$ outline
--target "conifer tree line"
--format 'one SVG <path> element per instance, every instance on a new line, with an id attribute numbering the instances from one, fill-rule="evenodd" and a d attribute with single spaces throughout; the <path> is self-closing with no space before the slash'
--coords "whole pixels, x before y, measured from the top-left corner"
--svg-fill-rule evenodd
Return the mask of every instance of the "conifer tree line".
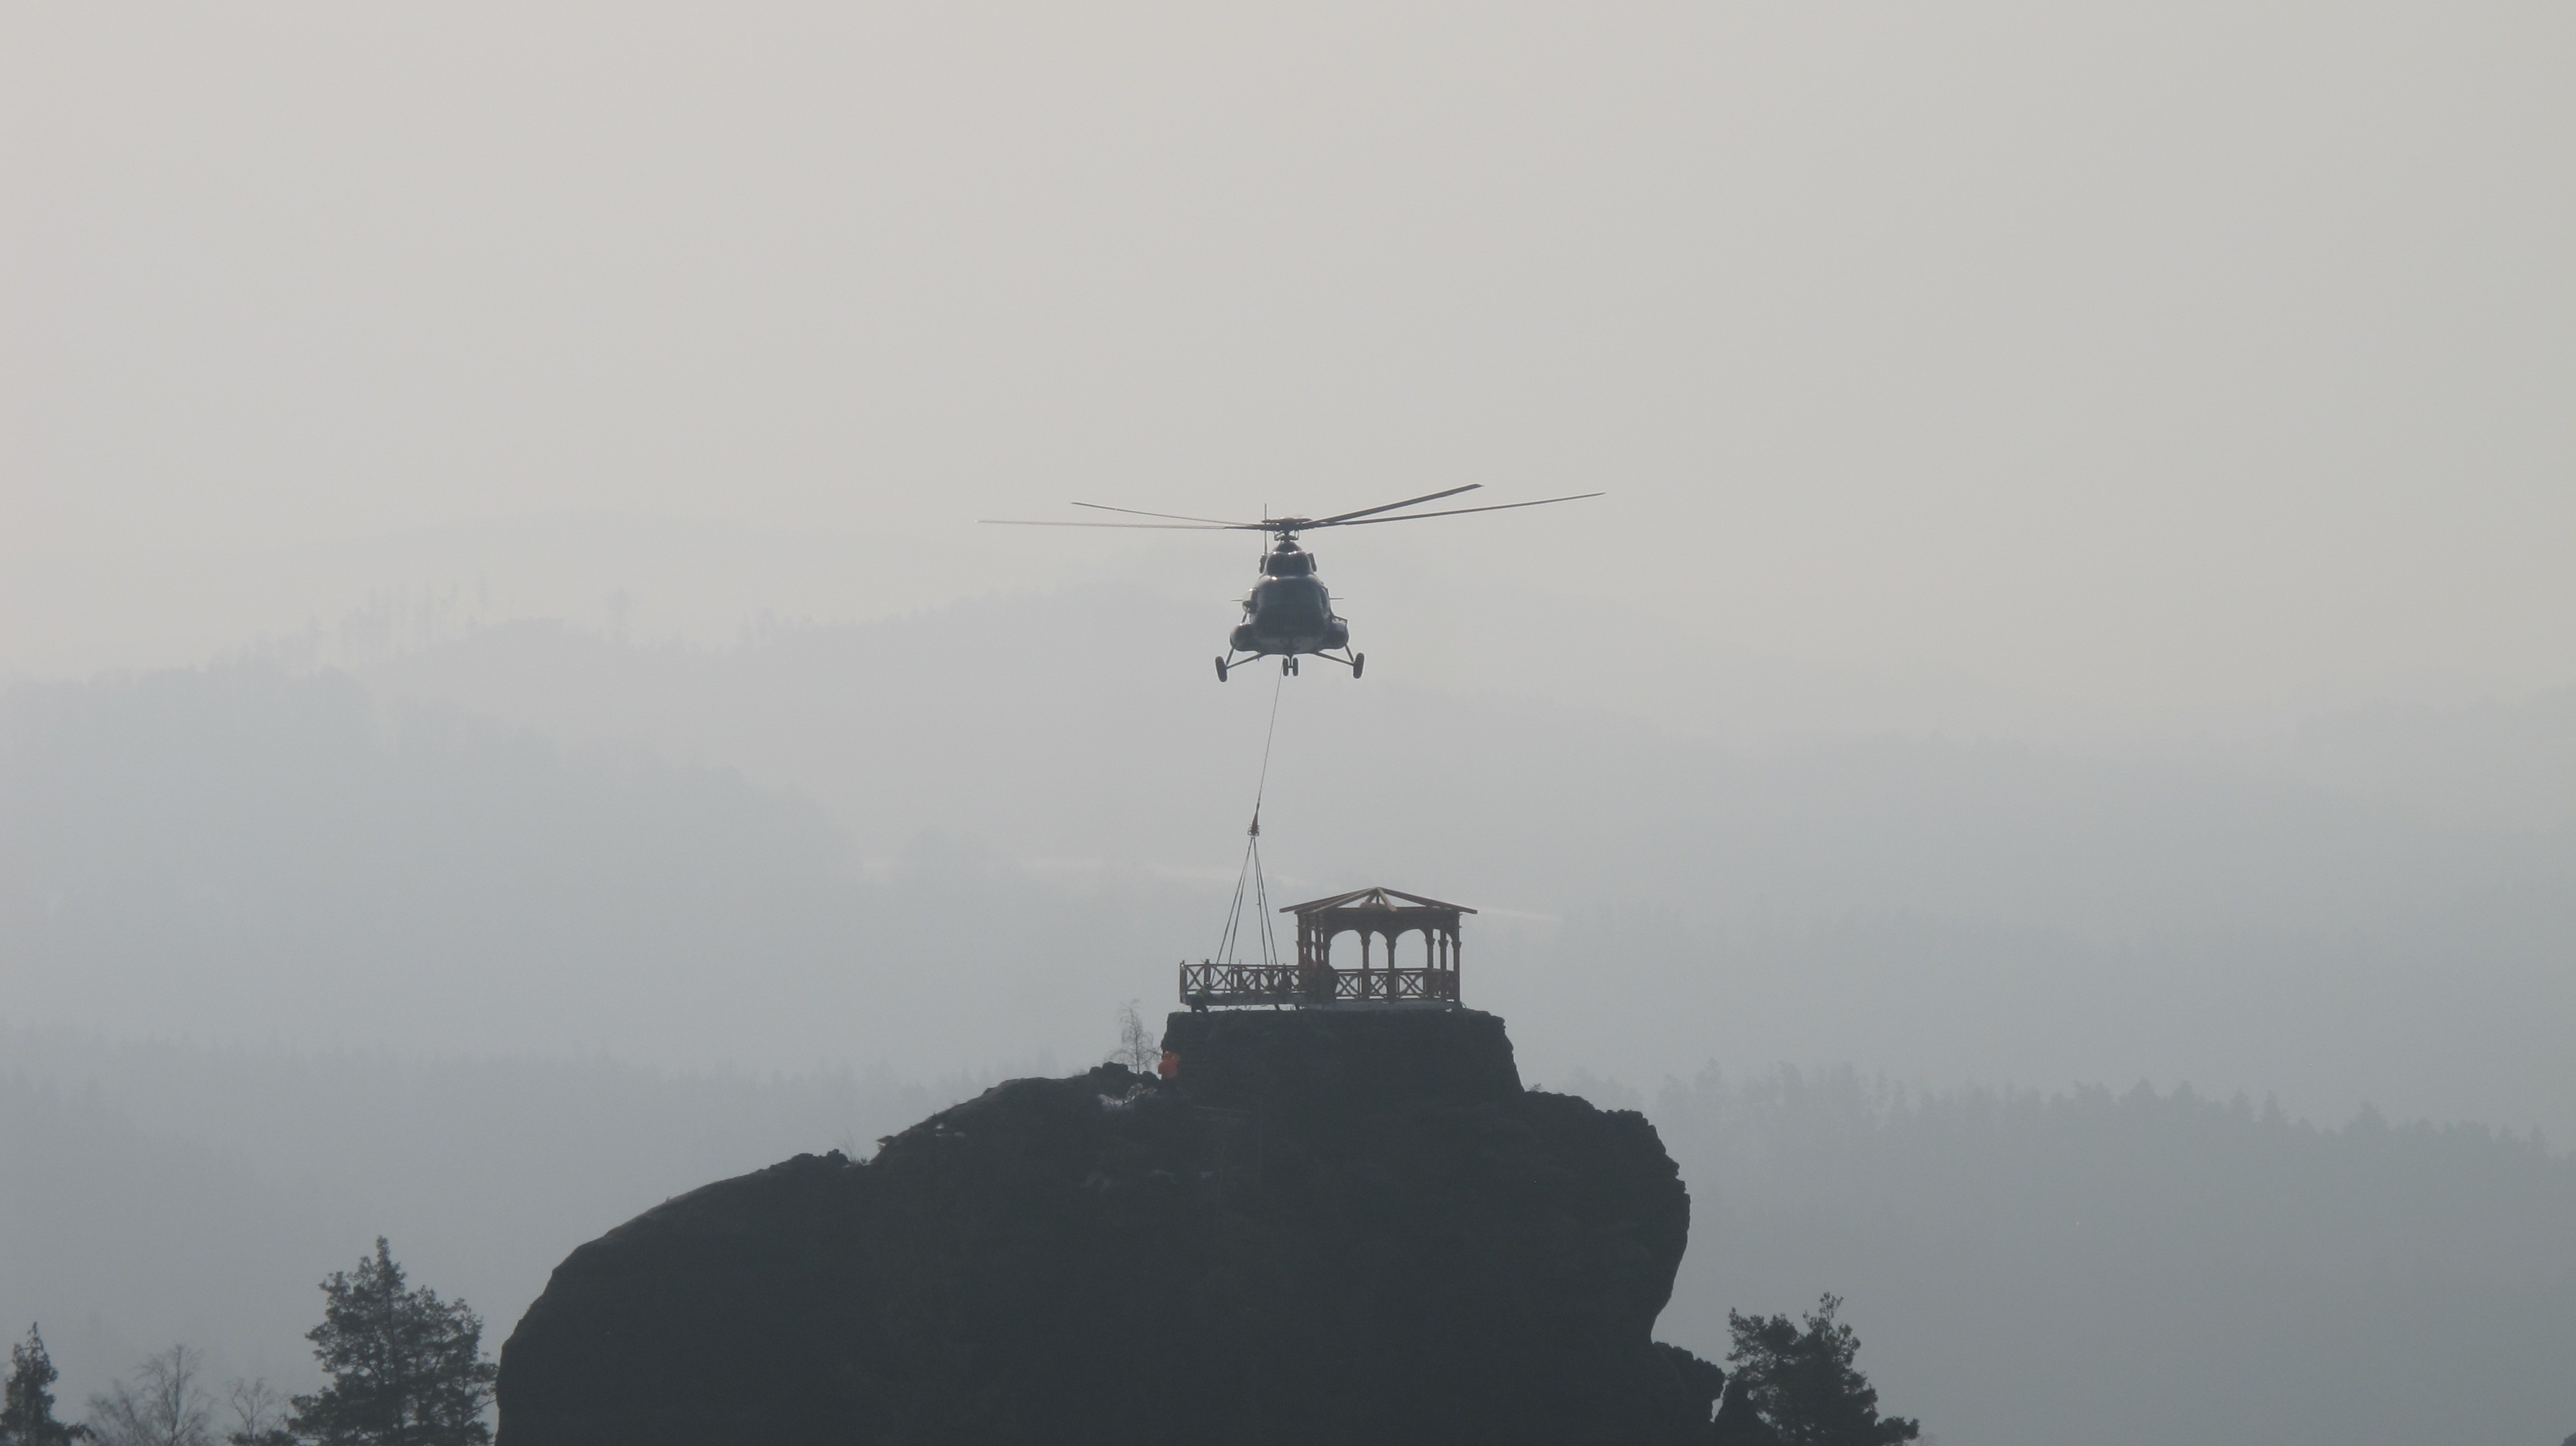
<path id="1" fill-rule="evenodd" d="M 204 1379 L 200 1352 L 182 1343 L 149 1358 L 105 1392 L 91 1396 L 85 1420 L 68 1424 L 58 1416 L 53 1387 L 59 1377 L 37 1325 L 12 1349 L 4 1397 L 0 1397 L 0 1446 L 64 1446 L 81 1441 L 103 1446 L 488 1446 L 492 1436 L 485 1418 L 498 1369 L 481 1350 L 482 1322 L 464 1301 L 444 1301 L 431 1288 L 410 1286 L 383 1237 L 353 1271 L 336 1271 L 320 1284 L 325 1301 L 323 1321 L 307 1334 L 328 1382 L 315 1394 L 286 1397 L 261 1380 L 229 1382 L 220 1399 Z"/>

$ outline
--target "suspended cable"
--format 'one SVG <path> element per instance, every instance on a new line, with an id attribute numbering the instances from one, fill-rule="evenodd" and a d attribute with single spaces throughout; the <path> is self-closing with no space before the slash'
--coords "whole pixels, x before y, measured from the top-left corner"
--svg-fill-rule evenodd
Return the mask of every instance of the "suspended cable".
<path id="1" fill-rule="evenodd" d="M 1284 675 L 1275 682 L 1250 825 L 1247 830 L 1247 847 L 1215 960 L 1230 965 L 1237 963 L 1237 949 L 1242 940 L 1241 924 L 1248 886 L 1260 924 L 1259 935 L 1261 962 L 1265 967 L 1277 964 L 1275 937 L 1267 899 L 1266 879 L 1259 852 L 1261 808 L 1266 797 L 1266 778 L 1274 742 L 1280 695 L 1284 685 Z"/>

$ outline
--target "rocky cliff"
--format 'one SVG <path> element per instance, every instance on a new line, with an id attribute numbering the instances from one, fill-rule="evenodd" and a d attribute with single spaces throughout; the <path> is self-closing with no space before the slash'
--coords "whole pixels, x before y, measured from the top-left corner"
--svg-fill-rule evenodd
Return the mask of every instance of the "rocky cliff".
<path id="1" fill-rule="evenodd" d="M 1650 1338 L 1687 1239 L 1688 1194 L 1643 1117 L 1521 1087 L 1500 1019 L 1476 1012 L 1175 1014 L 1164 1039 L 1176 1068 L 1166 1084 L 1108 1065 L 1076 1078 L 1013 1080 L 889 1139 L 871 1161 L 809 1155 L 674 1199 L 574 1252 L 504 1346 L 500 1382 L 501 1446 L 1072 1443 L 1710 1442 L 1717 1369 Z"/>

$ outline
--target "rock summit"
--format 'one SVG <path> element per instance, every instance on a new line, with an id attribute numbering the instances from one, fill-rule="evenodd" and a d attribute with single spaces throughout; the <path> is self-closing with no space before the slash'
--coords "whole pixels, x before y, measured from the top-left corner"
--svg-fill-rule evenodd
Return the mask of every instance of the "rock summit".
<path id="1" fill-rule="evenodd" d="M 1165 1080 L 1106 1065 L 1074 1078 L 1009 1081 L 888 1139 L 872 1160 L 810 1154 L 673 1199 L 573 1252 L 503 1348 L 500 1446 L 764 1446 L 1244 1443 L 1248 1446 L 1712 1442 L 1718 1369 L 1651 1337 L 1685 1247 L 1690 1202 L 1674 1164 L 1644 1117 L 1521 1086 L 1501 1020 L 1472 1010 L 1183 1013 L 1168 1020 Z"/>

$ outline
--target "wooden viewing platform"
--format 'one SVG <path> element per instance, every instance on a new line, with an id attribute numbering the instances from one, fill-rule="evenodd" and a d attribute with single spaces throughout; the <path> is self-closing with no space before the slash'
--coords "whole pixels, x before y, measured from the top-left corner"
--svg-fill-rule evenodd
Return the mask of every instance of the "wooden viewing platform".
<path id="1" fill-rule="evenodd" d="M 1194 1011 L 1220 1007 L 1321 1008 L 1455 1008 L 1459 1006 L 1460 921 L 1476 910 L 1379 886 L 1282 908 L 1299 919 L 1295 963 L 1183 963 L 1179 970 L 1180 1000 Z M 1336 968 L 1331 957 L 1333 941 L 1345 932 L 1359 934 L 1358 968 Z M 1425 938 L 1421 967 L 1403 968 L 1398 961 L 1398 939 L 1417 931 Z M 1373 941 L 1385 940 L 1384 963 L 1373 958 Z"/>

